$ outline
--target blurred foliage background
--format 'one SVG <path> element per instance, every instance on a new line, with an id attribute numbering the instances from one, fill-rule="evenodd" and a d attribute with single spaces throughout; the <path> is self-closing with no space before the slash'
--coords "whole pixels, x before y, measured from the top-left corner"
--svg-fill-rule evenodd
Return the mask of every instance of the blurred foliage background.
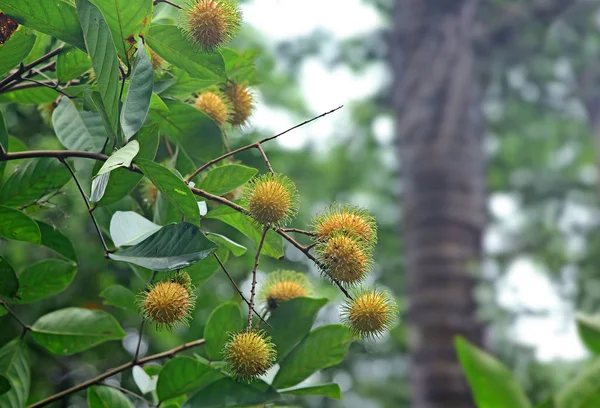
<path id="1" fill-rule="evenodd" d="M 541 317 L 564 326 L 564 333 L 555 333 L 558 338 L 573 330 L 574 309 L 595 313 L 600 302 L 600 279 L 596 269 L 600 259 L 598 183 L 596 136 L 600 133 L 600 111 L 598 92 L 600 42 L 598 1 L 577 1 L 549 23 L 530 9 L 527 1 L 482 1 L 482 28 L 496 28 L 502 21 L 494 11 L 514 12 L 523 22 L 516 38 L 497 38 L 496 43 L 485 45 L 503 50 L 491 60 L 488 48 L 482 47 L 479 70 L 486 79 L 484 109 L 487 121 L 485 144 L 489 224 L 485 239 L 485 257 L 477 297 L 480 304 L 480 316 L 487 324 L 487 345 L 513 368 L 533 401 L 539 402 L 576 370 L 583 353 L 555 353 L 541 360 L 533 344 L 520 341 L 526 331 L 518 322 L 531 322 Z M 313 99 L 320 96 L 302 94 L 302 82 L 312 78 L 300 75 L 303 64 L 316 58 L 330 70 L 343 66 L 359 77 L 374 66 L 383 69 L 371 97 L 346 103 L 343 111 L 320 120 L 330 122 L 329 133 L 317 136 L 327 142 L 303 144 L 301 148 L 287 149 L 276 141 L 267 147 L 274 168 L 294 179 L 302 197 L 301 210 L 292 227 L 305 228 L 313 215 L 331 201 L 354 203 L 368 208 L 378 221 L 379 239 L 375 255 L 376 266 L 371 279 L 392 290 L 401 306 L 405 304 L 403 278 L 400 166 L 395 154 L 392 133 L 391 81 L 393 74 L 389 65 L 392 0 L 364 0 L 364 5 L 381 13 L 383 23 L 375 31 L 339 41 L 324 29 L 277 44 L 261 32 L 261 28 L 246 24 L 231 48 L 256 50 L 260 83 L 254 88 L 260 104 L 273 109 L 264 112 L 285 112 L 286 120 L 298 122 L 320 112 L 314 109 Z M 354 343 L 345 362 L 322 372 L 323 380 L 333 380 L 341 385 L 345 396 L 341 402 L 312 397 L 299 402 L 306 407 L 409 407 L 407 343 L 409 335 L 401 319 L 397 327 L 379 341 Z M 67 306 L 104 307 L 97 293 L 113 283 L 144 285 L 131 268 L 104 259 L 94 230 L 71 182 L 48 212 L 50 220 L 72 239 L 80 261 L 79 273 L 67 291 L 39 303 L 14 308 L 28 322 L 49 311 Z M 104 344 L 82 355 L 54 359 L 31 343 L 33 364 L 32 400 L 50 394 L 55 388 L 64 389 L 105 370 L 132 353 L 140 320 L 115 308 L 110 309 L 129 332 L 120 355 L 107 356 Z M 240 301 L 223 275 L 217 272 L 198 292 L 198 304 L 191 327 L 168 333 L 147 330 L 142 350 L 144 354 L 156 352 L 199 337 L 211 309 L 224 300 Z M 59 148 L 42 109 L 34 105 L 4 103 L 0 106 L 7 119 L 9 132 L 31 149 Z M 310 272 L 319 294 L 339 299 L 326 306 L 319 316 L 320 323 L 336 321 L 340 296 L 295 249 L 286 247 L 286 261 L 264 260 L 262 272 L 285 267 Z M 16 270 L 47 256 L 43 249 L 23 243 L 0 240 L 0 253 L 8 257 Z M 263 116 L 251 126 L 228 137 L 233 148 L 279 132 Z M 253 257 L 251 249 L 244 256 L 230 260 L 229 269 L 245 289 Z M 528 262 L 537 278 L 550 282 L 551 294 L 536 293 L 531 280 L 518 278 L 521 263 Z M 20 328 L 8 317 L 0 317 L 0 344 L 19 334 Z M 549 311 L 543 301 L 539 308 L 521 300 L 541 296 L 561 299 L 557 307 Z M 252 150 L 235 157 L 249 166 L 261 168 L 263 160 Z M 513 282 L 522 285 L 523 295 L 508 302 L 502 300 Z M 575 340 L 562 343 L 550 336 L 538 341 L 578 348 Z M 126 201 L 110 207 L 109 211 L 137 208 L 135 203 Z M 252 243 L 232 229 L 227 232 L 252 249 Z M 46 51 L 43 35 L 35 46 Z M 107 210 L 101 221 L 107 227 L 110 214 Z M 343 2 L 339 2 L 341 14 L 330 18 L 343 18 Z M 313 132 L 310 124 L 302 132 Z M 512 41 L 519 46 L 504 47 Z M 285 138 L 299 137 L 292 133 Z"/>

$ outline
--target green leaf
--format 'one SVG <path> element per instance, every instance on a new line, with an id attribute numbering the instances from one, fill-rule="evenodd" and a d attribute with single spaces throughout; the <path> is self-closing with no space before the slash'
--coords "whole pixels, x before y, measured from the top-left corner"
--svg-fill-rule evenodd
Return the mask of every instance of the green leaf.
<path id="1" fill-rule="evenodd" d="M 62 187 L 71 177 L 69 170 L 57 160 L 53 158 L 32 159 L 27 165 L 20 168 L 10 176 L 2 186 L 0 190 L 0 202 L 4 205 L 17 207 L 26 205 L 34 202 L 48 194 L 53 192 Z"/>
<path id="2" fill-rule="evenodd" d="M 141 174 L 135 173 L 123 168 L 119 168 L 112 171 L 113 175 L 109 180 L 102 198 L 96 205 L 99 207 L 113 204 L 127 196 L 133 191 L 143 177 Z M 155 123 L 142 128 L 141 131 L 136 134 L 133 139 L 138 141 L 140 145 L 140 149 L 135 159 L 146 159 L 153 160 L 157 152 L 159 141 L 159 127 Z"/>
<path id="3" fill-rule="evenodd" d="M 121 113 L 121 124 L 126 140 L 129 140 L 142 126 L 148 114 L 153 90 L 153 79 L 154 75 L 153 68 L 144 46 L 141 37 L 138 41 L 138 48 L 132 74 Z"/>
<path id="4" fill-rule="evenodd" d="M 60 0 L 55 0 L 51 2 L 36 0 L 0 0 L 0 9 L 12 19 L 18 23 L 57 38 L 67 43 L 85 50 L 83 36 L 76 9 L 71 2 Z"/>
<path id="5" fill-rule="evenodd" d="M 8 379 L 4 375 L 0 374 L 0 396 L 1 396 L 11 390 L 11 385 Z"/>
<path id="6" fill-rule="evenodd" d="M 227 206 L 222 206 L 209 212 L 204 217 L 209 218 L 217 219 L 235 228 L 246 236 L 254 241 L 258 245 L 262 235 L 262 227 L 258 226 L 251 218 Z M 261 253 L 268 256 L 278 259 L 283 257 L 283 242 L 281 237 L 273 231 L 269 230 L 266 236 L 264 244 Z"/>
<path id="7" fill-rule="evenodd" d="M 35 243 L 40 245 L 41 241 L 41 236 L 39 228 L 35 221 L 21 211 L 8 207 L 0 206 L 0 218 L 2 221 L 0 224 L 0 237 L 4 237 L 8 239 Z"/>
<path id="8" fill-rule="evenodd" d="M 73 100 L 66 98 L 62 98 L 52 115 L 53 126 L 56 134 L 61 143 L 68 149 L 73 150 L 96 151 L 101 151 L 107 137 L 109 137 L 103 125 L 101 116 L 97 113 L 78 110 Z"/>
<path id="9" fill-rule="evenodd" d="M 254 85 L 258 83 L 257 74 L 254 64 L 257 54 L 255 51 L 247 51 L 241 54 L 239 54 L 234 50 L 227 48 L 220 48 L 219 52 L 222 56 L 224 60 L 228 78 L 233 81 L 250 85 Z"/>
<path id="10" fill-rule="evenodd" d="M 77 9 L 81 23 L 87 51 L 91 58 L 93 67 L 95 72 L 102 101 L 107 113 L 114 134 L 116 134 L 118 129 L 119 97 L 120 86 L 119 75 L 119 64 L 112 37 L 110 30 L 100 11 L 88 0 L 76 0 Z"/>
<path id="11" fill-rule="evenodd" d="M 140 34 L 144 34 L 152 17 L 152 0 L 91 0 L 101 11 L 112 33 L 114 44 L 119 56 L 123 61 L 127 62 L 136 37 Z"/>
<path id="12" fill-rule="evenodd" d="M 341 390 L 338 384 L 332 383 L 322 384 L 320 385 L 294 389 L 285 391 L 281 391 L 282 394 L 297 395 L 311 395 L 322 396 L 336 399 L 341 400 Z"/>
<path id="13" fill-rule="evenodd" d="M 195 160 L 202 161 L 208 161 L 221 155 L 224 151 L 223 138 L 221 130 L 217 124 L 207 115 L 197 109 L 193 106 L 176 100 L 164 100 L 169 111 L 151 109 L 150 114 L 150 120 L 160 125 L 163 133 L 173 142 L 182 145 L 186 154 Z"/>
<path id="14" fill-rule="evenodd" d="M 76 267 L 73 263 L 52 259 L 47 259 L 29 266 L 22 271 L 19 275 L 19 289 L 17 293 L 17 300 L 13 303 L 31 303 L 57 293 L 61 292 L 69 286 L 73 279 L 77 271 Z"/>
<path id="15" fill-rule="evenodd" d="M 69 46 L 70 47 L 65 47 L 64 51 L 58 55 L 56 65 L 56 71 L 58 80 L 62 83 L 79 77 L 91 68 L 91 61 L 88 55 L 84 52 L 77 48 Z"/>
<path id="16" fill-rule="evenodd" d="M 200 389 L 211 383 L 224 377 L 225 376 L 208 365 L 198 360 L 187 357 L 176 357 L 165 364 L 159 376 L 157 387 L 157 394 L 160 401 L 164 401 L 192 391 Z"/>
<path id="17" fill-rule="evenodd" d="M 187 221 L 192 223 L 198 227 L 200 224 L 200 216 L 197 202 L 193 193 L 181 178 L 172 171 L 161 165 L 150 160 L 144 159 L 139 159 L 136 162 L 144 174 L 148 177 L 161 193 L 171 201 L 181 212 L 185 216 Z"/>
<path id="18" fill-rule="evenodd" d="M 274 310 L 268 320 L 271 328 L 266 327 L 265 329 L 272 339 L 277 348 L 277 361 L 282 361 L 296 345 L 304 339 L 309 333 L 320 309 L 327 303 L 327 299 L 319 299 L 301 297 L 292 299 L 283 303 Z M 289 322 L 294 321 L 294 330 L 289 330 Z"/>
<path id="19" fill-rule="evenodd" d="M 37 105 L 52 102 L 61 94 L 56 91 L 57 90 L 46 87 L 37 87 L 33 88 L 11 91 L 0 94 L 0 103 L 28 104 Z M 68 89 L 70 88 L 66 88 L 65 93 Z"/>
<path id="20" fill-rule="evenodd" d="M 7 260 L 2 256 L 0 256 L 0 296 L 7 298 L 12 298 L 16 294 L 19 287 L 19 283 L 16 275 L 13 268 Z"/>
<path id="21" fill-rule="evenodd" d="M 210 360 L 222 360 L 222 349 L 229 337 L 229 333 L 234 333 L 240 331 L 243 327 L 243 319 L 238 304 L 231 302 L 227 302 L 214 309 L 209 318 L 204 329 L 205 347 L 206 354 Z"/>
<path id="22" fill-rule="evenodd" d="M 89 408 L 134 408 L 133 404 L 120 390 L 106 386 L 93 386 L 88 389 L 87 396 L 87 400 Z"/>
<path id="23" fill-rule="evenodd" d="M 600 384 L 598 381 L 600 374 L 600 359 L 594 359 L 591 363 L 581 370 L 577 376 L 566 384 L 556 395 L 554 403 L 555 408 L 597 408 L 600 404 Z"/>
<path id="24" fill-rule="evenodd" d="M 218 244 L 222 245 L 228 249 L 232 252 L 234 256 L 238 257 L 244 254 L 247 250 L 247 248 L 224 236 L 219 234 L 209 232 L 207 235 L 208 239 Z"/>
<path id="25" fill-rule="evenodd" d="M 9 140 L 8 133 L 5 121 L 1 110 L 0 113 L 0 146 L 3 148 L 0 148 L 0 153 L 3 150 L 9 152 Z M 5 161 L 0 162 L 0 183 L 1 183 L 6 165 Z"/>
<path id="26" fill-rule="evenodd" d="M 123 147 L 112 154 L 106 161 L 100 169 L 97 174 L 97 176 L 106 173 L 110 172 L 119 167 L 129 167 L 133 159 L 138 153 L 140 148 L 138 140 L 132 140 Z"/>
<path id="27" fill-rule="evenodd" d="M 190 408 L 213 408 L 247 406 L 258 404 L 263 404 L 276 401 L 280 399 L 280 395 L 271 387 L 259 380 L 250 385 L 238 382 L 230 378 L 225 378 L 214 382 L 205 387 L 193 395 L 183 407 Z"/>
<path id="28" fill-rule="evenodd" d="M 293 386 L 299 383 L 317 371 L 337 364 L 343 361 L 352 340 L 352 333 L 348 327 L 341 325 L 325 325 L 313 331 L 295 348 L 294 348 L 280 364 L 280 368 L 273 382 L 273 386 L 279 389 Z"/>
<path id="29" fill-rule="evenodd" d="M 77 263 L 77 257 L 71 241 L 63 234 L 53 226 L 41 221 L 36 220 L 41 234 L 41 244 L 46 247 L 51 249 L 64 257 Z"/>
<path id="30" fill-rule="evenodd" d="M 224 60 L 221 55 L 217 53 L 203 53 L 193 46 L 183 33 L 180 28 L 174 25 L 166 25 L 152 24 L 146 37 L 147 44 L 159 55 L 171 64 L 183 69 L 193 77 L 206 80 L 206 86 L 219 83 L 226 80 Z"/>
<path id="31" fill-rule="evenodd" d="M 472 391 L 475 402 L 479 406 L 493 408 L 504 408 L 508 407 L 521 408 L 525 408 L 532 407 L 521 387 L 516 381 L 509 370 L 495 358 L 479 349 L 460 336 L 455 339 L 455 344 L 460 362 Z"/>
<path id="32" fill-rule="evenodd" d="M 185 270 L 190 276 L 195 287 L 199 287 L 209 280 L 216 272 L 220 270 L 220 266 L 214 256 L 210 256 L 204 259 L 185 269 Z M 216 253 L 219 258 L 224 264 L 227 262 L 229 255 L 229 250 L 225 248 L 219 248 Z"/>
<path id="33" fill-rule="evenodd" d="M 95 203 L 101 200 L 104 194 L 108 184 L 110 177 L 110 173 L 104 173 L 99 176 L 92 179 L 91 193 L 90 194 L 89 200 L 91 203 Z"/>
<path id="34" fill-rule="evenodd" d="M 125 310 L 137 313 L 136 300 L 136 296 L 132 291 L 125 287 L 121 285 L 116 284 L 110 286 L 102 291 L 100 294 L 101 297 L 105 299 L 103 303 L 107 305 L 115 306 Z"/>
<path id="35" fill-rule="evenodd" d="M 184 268 L 208 256 L 217 250 L 217 246 L 205 237 L 199 228 L 187 222 L 176 224 L 170 224 L 165 226 L 156 233 L 138 244 L 116 253 L 109 254 L 111 259 L 128 262 L 157 271 L 169 271 Z"/>
<path id="36" fill-rule="evenodd" d="M 582 314 L 578 314 L 576 317 L 577 330 L 581 339 L 588 349 L 595 354 L 600 354 L 600 315 L 595 315 L 591 316 Z"/>
<path id="37" fill-rule="evenodd" d="M 29 395 L 30 381 L 31 375 L 25 342 L 18 339 L 14 339 L 3 346 L 0 350 L 0 376 L 4 377 L 10 384 L 10 390 L 0 396 L 0 408 L 18 408 L 25 407 Z"/>
<path id="38" fill-rule="evenodd" d="M 234 164 L 217 167 L 208 172 L 205 178 L 197 187 L 210 193 L 220 196 L 224 195 L 243 185 L 251 179 L 259 171 L 256 169 L 241 165 Z"/>
<path id="39" fill-rule="evenodd" d="M 11 36 L 4 44 L 0 44 L 0 75 L 3 75 L 22 62 L 32 49 L 36 39 L 35 32 L 20 25 L 15 32 Z"/>
<path id="40" fill-rule="evenodd" d="M 150 376 L 141 366 L 135 365 L 132 370 L 132 374 L 134 381 L 138 387 L 142 394 L 146 394 L 155 391 L 156 389 L 158 379 L 158 375 Z"/>
<path id="41" fill-rule="evenodd" d="M 119 340 L 125 337 L 125 333 L 114 317 L 103 311 L 72 307 L 55 311 L 45 315 L 38 319 L 32 327 L 33 338 L 38 344 L 54 354 L 61 355 L 71 355 L 83 351 L 110 340 Z"/>
<path id="42" fill-rule="evenodd" d="M 129 211 L 116 211 L 113 215 L 110 222 L 110 234 L 113 241 L 114 245 L 118 247 L 136 245 L 155 233 L 163 227 L 153 223 L 135 212 Z"/>
<path id="43" fill-rule="evenodd" d="M 6 315 L 8 313 L 5 307 L 1 306 L 0 307 L 0 317 Z"/>

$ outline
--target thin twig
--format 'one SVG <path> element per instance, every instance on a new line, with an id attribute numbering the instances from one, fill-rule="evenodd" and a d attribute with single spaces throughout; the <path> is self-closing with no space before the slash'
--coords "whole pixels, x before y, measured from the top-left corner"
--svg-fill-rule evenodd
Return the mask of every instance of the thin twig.
<path id="1" fill-rule="evenodd" d="M 228 157 L 238 153 L 249 149 L 254 148 L 264 143 L 277 138 L 291 131 L 307 124 L 334 112 L 342 108 L 344 106 L 342 105 L 338 107 L 322 114 L 305 121 L 290 128 L 273 136 L 265 138 L 259 141 L 242 147 L 232 151 L 228 152 L 221 156 L 215 159 L 209 161 L 200 167 L 189 176 L 186 181 L 188 183 L 197 175 L 202 171 L 212 165 Z"/>
<path id="2" fill-rule="evenodd" d="M 51 58 L 63 51 L 64 44 L 59 47 L 49 52 L 43 56 L 34 61 L 29 64 L 25 65 L 21 64 L 20 67 L 13 71 L 6 77 L 0 81 L 0 89 L 4 88 L 8 84 L 15 81 L 17 83 L 23 81 L 22 75 L 26 72 L 39 65 L 47 61 Z"/>
<path id="3" fill-rule="evenodd" d="M 170 158 L 174 157 L 174 153 L 171 146 L 166 137 L 163 136 L 163 138 L 164 144 L 168 153 Z"/>
<path id="4" fill-rule="evenodd" d="M 71 174 L 72 177 L 76 184 L 85 203 L 89 214 L 92 219 L 94 225 L 103 247 L 105 252 L 104 255 L 107 259 L 109 251 L 105 241 L 102 233 L 95 217 L 86 195 L 75 173 L 71 167 L 68 163 L 63 157 L 58 159 L 64 164 Z"/>
<path id="5" fill-rule="evenodd" d="M 261 238 L 258 245 L 254 266 L 252 272 L 252 277 L 251 292 L 249 309 L 248 318 L 248 329 L 252 328 L 252 320 L 254 307 L 254 303 L 256 283 L 256 276 L 262 249 L 265 239 L 267 233 L 270 227 L 265 226 L 263 230 Z"/>
<path id="6" fill-rule="evenodd" d="M 122 392 L 128 394 L 137 398 L 145 402 L 150 406 L 156 405 L 141 395 L 137 393 L 122 387 L 106 383 L 102 383 L 103 386 L 107 386 L 108 387 L 113 388 Z"/>
<path id="7" fill-rule="evenodd" d="M 216 253 L 213 253 L 221 268 L 228 278 L 232 285 L 244 301 L 250 308 L 250 303 L 243 294 L 243 293 L 231 276 L 220 259 Z M 263 316 L 261 316 L 254 308 L 254 313 L 258 316 L 260 320 L 266 324 L 267 326 L 272 327 L 265 319 Z"/>
<path id="8" fill-rule="evenodd" d="M 28 78 L 24 78 L 23 81 L 29 81 L 29 83 L 22 83 L 9 86 L 4 88 L 0 89 L 0 94 L 20 90 L 31 88 L 39 87 L 43 86 L 54 90 L 58 92 L 62 95 L 72 99 L 73 97 L 65 92 L 61 89 L 58 88 L 60 84 L 54 81 L 39 81 L 32 79 Z"/>
<path id="9" fill-rule="evenodd" d="M 313 237 L 317 235 L 315 232 L 305 230 L 294 228 L 281 228 L 282 231 L 287 232 L 293 232 L 302 234 Z"/>
<path id="10" fill-rule="evenodd" d="M 256 146 L 259 151 L 261 154 L 269 171 L 272 173 L 274 173 L 273 169 L 268 158 L 261 145 L 262 144 L 259 144 Z"/>
<path id="11" fill-rule="evenodd" d="M 203 339 L 199 339 L 176 347 L 167 351 L 148 356 L 140 359 L 135 363 L 132 361 L 125 363 L 100 375 L 82 383 L 30 405 L 28 408 L 38 408 L 49 404 L 76 392 L 83 390 L 121 372 L 126 370 L 136 365 L 142 365 L 148 362 L 158 360 L 164 358 L 171 357 L 181 352 L 194 347 L 204 344 L 205 340 Z"/>
<path id="12" fill-rule="evenodd" d="M 140 326 L 139 331 L 139 336 L 137 344 L 135 353 L 132 361 L 135 362 L 138 360 L 139 354 L 140 349 L 142 341 L 144 327 L 145 325 L 146 320 L 143 316 Z M 151 276 L 149 280 L 146 284 L 146 288 L 150 285 L 151 285 L 155 277 L 157 272 L 153 271 Z"/>
<path id="13" fill-rule="evenodd" d="M 16 313 L 14 313 L 5 301 L 0 301 L 0 305 L 5 308 L 9 315 L 11 315 L 19 324 L 23 329 L 22 338 L 27 332 L 27 331 L 31 330 L 31 327 L 22 321 Z"/>
<path id="14" fill-rule="evenodd" d="M 183 9 L 182 7 L 168 0 L 154 0 L 153 4 L 156 5 L 160 3 L 165 3 L 170 5 L 179 9 Z"/>

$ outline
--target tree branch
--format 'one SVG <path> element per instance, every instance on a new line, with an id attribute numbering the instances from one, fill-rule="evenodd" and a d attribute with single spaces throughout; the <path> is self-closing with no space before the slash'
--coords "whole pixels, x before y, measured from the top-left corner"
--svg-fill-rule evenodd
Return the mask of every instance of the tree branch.
<path id="1" fill-rule="evenodd" d="M 265 239 L 267 233 L 269 229 L 268 225 L 264 227 L 261 238 L 258 245 L 254 266 L 252 272 L 252 277 L 251 292 L 249 308 L 248 317 L 248 328 L 251 329 L 252 327 L 252 320 L 253 314 L 256 283 L 256 275 L 259 263 L 261 252 Z"/>
<path id="2" fill-rule="evenodd" d="M 64 44 L 59 47 L 49 52 L 43 56 L 34 61 L 29 64 L 25 65 L 21 64 L 17 69 L 13 71 L 6 77 L 0 81 L 0 89 L 6 87 L 9 83 L 13 82 L 16 84 L 23 81 L 24 79 L 22 75 L 26 72 L 39 65 L 47 61 L 51 58 L 61 53 L 65 46 Z"/>
<path id="3" fill-rule="evenodd" d="M 126 370 L 136 365 L 141 365 L 151 361 L 173 356 L 188 349 L 204 344 L 205 340 L 204 339 L 200 339 L 179 346 L 164 352 L 145 357 L 138 360 L 137 363 L 130 361 L 89 380 L 42 400 L 31 405 L 27 408 L 39 408 L 61 399 L 71 394 L 85 389 L 121 372 Z"/>
<path id="4" fill-rule="evenodd" d="M 0 305 L 5 308 L 8 313 L 13 319 L 17 321 L 22 328 L 23 329 L 22 338 L 27 332 L 27 331 L 31 330 L 31 327 L 22 321 L 16 313 L 8 306 L 7 302 L 3 301 L 0 301 Z"/>
<path id="5" fill-rule="evenodd" d="M 302 234 L 313 237 L 317 235 L 315 232 L 305 230 L 294 228 L 281 228 L 281 230 L 287 233 L 288 232 L 293 232 Z"/>

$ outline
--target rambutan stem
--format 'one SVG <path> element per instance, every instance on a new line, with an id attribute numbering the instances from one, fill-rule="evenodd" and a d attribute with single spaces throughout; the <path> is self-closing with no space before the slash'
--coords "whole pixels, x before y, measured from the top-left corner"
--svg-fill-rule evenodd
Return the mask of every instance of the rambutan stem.
<path id="1" fill-rule="evenodd" d="M 295 228 L 281 228 L 282 231 L 287 232 L 293 232 L 303 234 L 309 236 L 316 236 L 317 234 L 315 232 L 309 231 L 304 230 Z"/>
<path id="2" fill-rule="evenodd" d="M 232 285 L 244 301 L 249 307 L 251 307 L 250 303 L 243 294 L 243 293 L 231 276 L 220 259 L 216 253 L 213 253 L 214 256 L 219 264 L 221 268 L 228 278 Z M 266 324 L 267 326 L 272 327 L 265 319 L 263 316 L 261 316 L 254 308 L 254 313 L 258 316 L 260 320 Z"/>
<path id="3" fill-rule="evenodd" d="M 140 350 L 142 341 L 144 328 L 146 320 L 143 316 L 142 319 L 139 330 L 139 335 L 135 353 L 132 361 L 135 362 L 138 360 Z M 149 280 L 146 284 L 146 288 L 148 288 L 152 283 L 155 277 L 157 272 L 153 271 L 151 276 Z"/>
<path id="4" fill-rule="evenodd" d="M 263 158 L 268 169 L 273 175 L 274 173 L 274 172 L 269 160 L 267 156 L 260 143 L 256 146 L 259 151 L 263 157 Z"/>
<path id="5" fill-rule="evenodd" d="M 252 328 L 252 319 L 254 307 L 254 302 L 256 287 L 256 275 L 259 263 L 261 251 L 265 240 L 266 235 L 269 229 L 269 226 L 265 226 L 257 249 L 257 254 L 256 252 L 254 267 L 252 273 L 252 277 L 251 294 L 249 307 L 248 320 L 248 328 Z"/>
<path id="6" fill-rule="evenodd" d="M 170 5 L 174 7 L 179 9 L 183 9 L 182 7 L 177 4 L 172 2 L 168 0 L 154 0 L 153 5 L 156 5 L 160 3 L 165 3 Z"/>

